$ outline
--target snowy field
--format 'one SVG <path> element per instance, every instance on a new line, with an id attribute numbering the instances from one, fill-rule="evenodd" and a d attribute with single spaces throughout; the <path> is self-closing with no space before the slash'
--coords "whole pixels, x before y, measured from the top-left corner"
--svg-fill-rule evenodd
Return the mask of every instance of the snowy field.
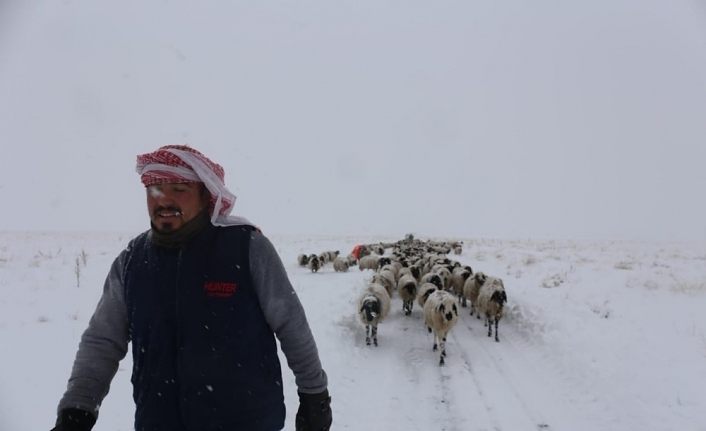
<path id="1" fill-rule="evenodd" d="M 448 341 L 446 366 L 440 368 L 417 303 L 411 316 L 403 316 L 400 298 L 394 296 L 390 316 L 379 327 L 379 347 L 365 346 L 363 330 L 356 317 L 356 300 L 372 273 L 353 268 L 347 273 L 335 273 L 329 264 L 316 274 L 296 265 L 297 254 L 339 250 L 346 255 L 356 243 L 400 240 L 396 237 L 319 237 L 271 236 L 306 310 L 325 368 L 329 374 L 335 430 L 429 431 L 630 430 L 706 430 L 706 244 L 670 243 L 477 240 L 464 239 L 464 254 L 449 256 L 480 271 L 503 278 L 509 299 L 506 316 L 500 323 L 500 343 L 487 337 L 482 323 L 464 310 Z M 65 388 L 78 341 L 98 299 L 110 264 L 132 235 L 103 233 L 5 233 L 0 236 L 0 431 L 49 430 L 54 422 L 56 405 Z M 131 431 L 133 408 L 129 380 L 131 364 L 129 352 L 102 407 L 96 431 Z M 283 364 L 288 415 L 286 429 L 292 431 L 297 402 L 293 376 Z"/>

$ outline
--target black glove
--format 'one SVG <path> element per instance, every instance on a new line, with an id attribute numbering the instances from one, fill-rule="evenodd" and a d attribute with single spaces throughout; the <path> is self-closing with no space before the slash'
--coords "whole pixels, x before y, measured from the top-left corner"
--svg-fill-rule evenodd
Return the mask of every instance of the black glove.
<path id="1" fill-rule="evenodd" d="M 96 421 L 96 416 L 84 410 L 72 408 L 62 409 L 61 411 L 55 427 L 50 431 L 90 431 L 93 427 Z"/>
<path id="2" fill-rule="evenodd" d="M 316 394 L 310 394 L 298 393 L 300 402 L 296 417 L 296 431 L 328 431 L 332 423 L 332 411 L 330 405 L 331 399 L 327 389 L 326 391 Z"/>

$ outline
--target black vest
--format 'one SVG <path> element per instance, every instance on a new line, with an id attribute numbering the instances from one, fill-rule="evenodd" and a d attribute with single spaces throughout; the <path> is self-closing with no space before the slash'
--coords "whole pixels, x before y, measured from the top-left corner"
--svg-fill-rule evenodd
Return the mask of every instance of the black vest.
<path id="1" fill-rule="evenodd" d="M 283 429 L 285 415 L 281 371 L 273 332 L 266 322 L 251 281 L 249 266 L 249 241 L 252 227 L 214 227 L 210 225 L 179 249 L 158 248 L 150 241 L 148 232 L 139 236 L 131 244 L 125 274 L 125 292 L 134 365 L 132 379 L 136 407 L 135 426 L 136 431 L 270 431 Z"/>

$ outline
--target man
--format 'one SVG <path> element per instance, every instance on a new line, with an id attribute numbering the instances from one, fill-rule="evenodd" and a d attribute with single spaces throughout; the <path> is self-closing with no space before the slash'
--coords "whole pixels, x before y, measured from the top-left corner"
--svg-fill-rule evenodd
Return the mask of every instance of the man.
<path id="1" fill-rule="evenodd" d="M 229 216 L 236 197 L 225 188 L 223 168 L 188 146 L 165 146 L 152 153 L 137 156 L 137 170 L 146 189 L 151 229 L 133 239 L 113 263 L 105 283 L 103 294 L 81 340 L 67 389 L 59 404 L 55 431 L 90 431 L 98 416 L 98 410 L 121 359 L 126 355 L 128 342 L 132 342 L 133 364 L 132 382 L 135 405 L 135 429 L 139 431 L 272 431 L 284 428 L 285 410 L 281 373 L 275 340 L 276 336 L 295 376 L 300 402 L 296 418 L 296 430 L 328 430 L 332 421 L 326 374 L 321 366 L 317 349 L 302 307 L 288 279 L 280 259 L 271 243 L 244 218 Z"/>

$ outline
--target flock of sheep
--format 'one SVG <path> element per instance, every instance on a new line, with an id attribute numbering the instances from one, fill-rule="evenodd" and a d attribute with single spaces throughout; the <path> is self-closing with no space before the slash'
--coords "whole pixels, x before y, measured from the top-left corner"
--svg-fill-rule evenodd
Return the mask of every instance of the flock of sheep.
<path id="1" fill-rule="evenodd" d="M 507 300 L 504 284 L 500 278 L 488 276 L 481 272 L 474 273 L 472 268 L 447 257 L 448 253 L 462 254 L 462 243 L 455 242 L 419 241 L 408 235 L 405 239 L 394 243 L 359 245 L 346 258 L 339 256 L 340 251 L 327 251 L 320 254 L 298 255 L 298 265 L 307 267 L 314 273 L 328 262 L 332 262 L 335 271 L 341 272 L 357 265 L 360 270 L 370 270 L 375 271 L 361 295 L 357 305 L 357 313 L 366 330 L 366 344 L 378 345 L 377 334 L 378 325 L 389 315 L 392 297 L 396 293 L 402 301 L 402 313 L 409 317 L 416 301 L 423 310 L 424 322 L 429 331 L 434 333 L 433 350 L 440 353 L 439 366 L 444 364 L 446 355 L 445 344 L 447 336 L 458 320 L 459 307 L 470 307 L 470 315 L 482 316 L 488 329 L 488 337 L 494 336 L 498 342 L 498 324 L 503 314 L 503 307 Z M 392 249 L 387 255 L 386 249 Z"/>

